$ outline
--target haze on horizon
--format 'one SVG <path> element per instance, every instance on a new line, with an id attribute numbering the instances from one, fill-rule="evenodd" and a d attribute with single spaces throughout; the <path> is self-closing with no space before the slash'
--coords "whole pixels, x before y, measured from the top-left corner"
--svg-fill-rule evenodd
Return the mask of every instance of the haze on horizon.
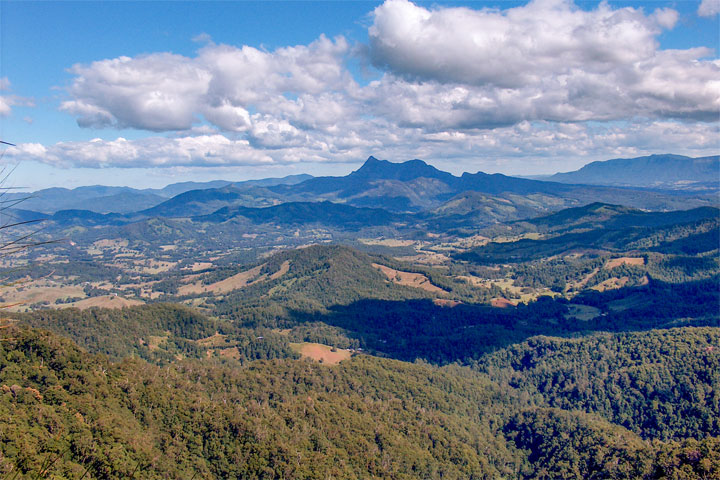
<path id="1" fill-rule="evenodd" d="M 717 54 L 720 2 L 583 2 L 538 0 L 527 3 L 470 2 L 466 5 L 388 0 L 384 2 L 251 2 L 67 3 L 1 2 L 0 137 L 18 145 L 4 150 L 3 161 L 19 165 L 13 176 L 14 184 L 33 188 L 98 184 L 156 188 L 180 181 L 239 180 L 300 174 L 343 175 L 359 167 L 369 155 L 397 162 L 418 158 L 451 173 L 486 171 L 518 175 L 546 174 L 577 169 L 591 161 L 667 152 L 695 157 L 719 153 L 720 65 Z"/>

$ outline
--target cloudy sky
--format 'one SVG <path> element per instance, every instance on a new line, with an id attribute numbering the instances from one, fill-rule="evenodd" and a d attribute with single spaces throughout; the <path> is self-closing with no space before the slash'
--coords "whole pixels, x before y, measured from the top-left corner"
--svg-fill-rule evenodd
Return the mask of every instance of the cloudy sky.
<path id="1" fill-rule="evenodd" d="M 18 145 L 4 150 L 3 162 L 17 167 L 12 176 L 13 185 L 33 188 L 98 184 L 148 187 L 189 180 L 239 180 L 301 173 L 343 175 L 358 167 L 370 155 L 395 161 L 417 158 L 454 173 L 484 171 L 523 175 L 573 170 L 591 161 L 666 152 L 698 156 L 718 153 L 720 99 L 719 20 L 720 0 L 672 1 L 575 2 L 561 0 L 443 2 L 377 1 L 296 2 L 0 2 L 0 138 Z"/>

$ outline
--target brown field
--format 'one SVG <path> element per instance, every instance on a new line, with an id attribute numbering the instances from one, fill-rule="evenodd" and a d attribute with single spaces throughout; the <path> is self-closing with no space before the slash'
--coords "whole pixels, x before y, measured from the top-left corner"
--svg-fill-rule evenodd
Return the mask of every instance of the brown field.
<path id="1" fill-rule="evenodd" d="M 417 243 L 413 240 L 386 239 L 372 239 L 362 238 L 357 240 L 363 244 L 370 245 L 379 245 L 391 247 L 400 247 L 411 246 Z"/>
<path id="2" fill-rule="evenodd" d="M 587 275 L 579 282 L 574 287 L 578 290 L 582 290 L 590 280 L 594 276 L 598 273 L 599 269 L 595 268 L 594 270 Z"/>
<path id="3" fill-rule="evenodd" d="M 543 236 L 542 234 L 534 232 L 525 233 L 520 235 L 512 236 L 498 236 L 492 239 L 492 243 L 511 243 L 516 242 L 523 239 L 528 239 L 537 240 L 542 238 Z"/>
<path id="4" fill-rule="evenodd" d="M 448 246 L 463 249 L 478 247 L 486 245 L 490 240 L 489 238 L 481 235 L 474 235 L 472 236 L 458 239 L 455 241 L 448 244 Z"/>
<path id="5" fill-rule="evenodd" d="M 103 296 L 91 297 L 75 302 L 56 306 L 57 308 L 74 307 L 81 309 L 86 309 L 94 307 L 109 308 L 118 309 L 130 306 L 140 305 L 145 302 L 135 299 L 128 299 L 123 297 L 111 295 L 105 295 Z"/>
<path id="6" fill-rule="evenodd" d="M 398 284 L 422 289 L 432 293 L 446 293 L 444 290 L 432 284 L 426 276 L 421 274 L 399 271 L 383 265 L 373 263 L 372 266 L 382 271 L 390 281 Z"/>
<path id="7" fill-rule="evenodd" d="M 501 297 L 497 297 L 499 298 L 493 298 L 491 301 L 491 306 L 498 308 L 506 308 L 518 306 L 515 302 L 509 300 Z"/>
<path id="8" fill-rule="evenodd" d="M 203 285 L 201 281 L 181 286 L 178 290 L 178 295 L 184 295 L 200 293 L 223 293 L 242 288 L 262 280 L 264 276 L 258 276 L 263 266 L 261 265 L 244 272 L 239 273 L 233 276 L 218 282 L 207 285 Z"/>
<path id="9" fill-rule="evenodd" d="M 644 265 L 646 260 L 642 257 L 620 257 L 622 258 L 617 258 L 609 260 L 604 266 L 605 269 L 611 269 L 623 265 Z"/>
<path id="10" fill-rule="evenodd" d="M 152 260 L 147 266 L 143 264 L 145 262 L 134 262 L 136 266 L 132 269 L 141 272 L 148 274 L 155 274 L 165 272 L 169 270 L 175 266 L 177 262 L 158 261 Z"/>
<path id="11" fill-rule="evenodd" d="M 209 262 L 196 262 L 191 266 L 191 270 L 195 272 L 196 271 L 204 270 L 213 266 L 213 263 Z"/>
<path id="12" fill-rule="evenodd" d="M 334 353 L 331 346 L 315 343 L 289 343 L 290 347 L 304 358 L 308 358 L 321 363 L 333 365 L 338 363 L 351 357 L 352 353 L 348 350 L 338 348 Z"/>
<path id="13" fill-rule="evenodd" d="M 270 275 L 270 279 L 274 280 L 286 274 L 289 270 L 290 265 L 289 261 L 284 261 L 278 271 Z"/>
<path id="14" fill-rule="evenodd" d="M 625 286 L 629 280 L 628 276 L 624 276 L 619 278 L 616 277 L 610 278 L 591 288 L 595 290 L 602 292 L 609 290 L 619 289 Z"/>
<path id="15" fill-rule="evenodd" d="M 412 263 L 417 263 L 427 265 L 440 265 L 448 263 L 451 259 L 446 255 L 441 253 L 422 250 L 416 255 L 396 257 L 400 260 L 405 261 Z"/>
<path id="16" fill-rule="evenodd" d="M 10 286 L 4 288 L 1 293 L 4 300 L 4 305 L 16 305 L 8 309 L 15 311 L 25 308 L 31 304 L 38 303 L 46 303 L 54 307 L 56 300 L 77 297 L 83 298 L 85 295 L 83 287 L 75 285 L 65 285 L 51 280 L 45 279 L 31 282 L 23 282 Z"/>

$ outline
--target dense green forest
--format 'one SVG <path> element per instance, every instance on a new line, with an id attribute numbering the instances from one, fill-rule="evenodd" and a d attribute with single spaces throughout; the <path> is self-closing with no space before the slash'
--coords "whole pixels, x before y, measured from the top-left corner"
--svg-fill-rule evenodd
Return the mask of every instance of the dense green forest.
<path id="1" fill-rule="evenodd" d="M 633 334 L 596 335 L 576 340 L 540 338 L 497 352 L 473 369 L 458 366 L 436 367 L 361 355 L 334 367 L 290 359 L 254 361 L 243 367 L 217 360 L 185 360 L 161 367 L 138 358 L 112 362 L 107 357 L 84 352 L 69 341 L 38 329 L 9 325 L 0 334 L 0 467 L 7 478 L 503 478 L 717 478 L 720 472 L 716 417 L 720 416 L 717 394 L 720 335 L 714 328 L 668 330 Z M 612 420 L 643 419 L 648 411 L 677 413 L 661 432 L 639 421 L 623 427 Z M 638 395 L 624 397 L 594 386 L 638 387 Z M 563 409 L 578 396 L 576 385 L 584 385 L 585 404 Z M 699 405 L 701 394 L 703 415 L 696 422 L 687 402 Z M 676 375 L 682 369 L 681 377 L 654 384 L 655 376 Z M 608 375 L 589 381 L 588 376 L 612 367 Z M 698 359 L 688 364 L 688 354 Z"/>

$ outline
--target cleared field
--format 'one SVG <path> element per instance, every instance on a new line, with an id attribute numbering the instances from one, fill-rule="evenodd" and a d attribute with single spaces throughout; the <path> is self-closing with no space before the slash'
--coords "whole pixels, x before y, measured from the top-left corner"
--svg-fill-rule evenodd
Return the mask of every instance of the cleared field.
<path id="1" fill-rule="evenodd" d="M 582 290 L 593 277 L 599 272 L 599 268 L 594 268 L 593 271 L 588 274 L 579 282 L 574 285 L 575 289 L 578 290 Z"/>
<path id="2" fill-rule="evenodd" d="M 209 262 L 196 262 L 191 266 L 191 270 L 195 272 L 196 271 L 204 270 L 213 266 L 213 263 Z"/>
<path id="3" fill-rule="evenodd" d="M 460 238 L 453 242 L 448 243 L 443 245 L 451 248 L 460 249 L 465 249 L 478 247 L 486 245 L 490 240 L 489 238 L 481 235 L 474 235 L 469 237 Z"/>
<path id="4" fill-rule="evenodd" d="M 159 261 L 153 260 L 148 261 L 139 261 L 133 262 L 133 270 L 139 272 L 147 274 L 156 274 L 168 271 L 172 268 L 177 265 L 177 262 Z"/>
<path id="5" fill-rule="evenodd" d="M 445 264 L 450 262 L 450 258 L 446 255 L 442 253 L 420 250 L 417 255 L 407 256 L 402 256 L 396 257 L 400 260 L 412 263 L 417 263 L 425 265 L 440 265 Z"/>
<path id="6" fill-rule="evenodd" d="M 326 345 L 315 343 L 289 343 L 290 347 L 304 358 L 308 358 L 321 363 L 334 365 L 351 357 L 352 353 L 348 350 L 340 349 L 334 349 L 331 347 Z"/>
<path id="7" fill-rule="evenodd" d="M 526 287 L 515 285 L 514 280 L 510 278 L 494 279 L 485 279 L 468 275 L 463 276 L 457 276 L 456 278 L 464 281 L 471 285 L 480 287 L 489 288 L 495 286 L 508 291 L 515 300 L 509 301 L 515 306 L 518 301 L 525 303 L 536 300 L 538 297 L 551 294 L 549 288 L 535 288 L 530 291 L 526 291 Z"/>
<path id="8" fill-rule="evenodd" d="M 386 239 L 370 239 L 362 238 L 357 240 L 363 244 L 370 245 L 380 245 L 390 247 L 405 247 L 415 245 L 417 242 L 413 240 Z"/>
<path id="9" fill-rule="evenodd" d="M 501 297 L 497 297 L 499 298 L 493 298 L 491 301 L 491 306 L 498 308 L 506 308 L 518 306 L 515 302 L 509 300 Z"/>
<path id="10" fill-rule="evenodd" d="M 273 280 L 279 278 L 287 273 L 288 273 L 290 266 L 290 262 L 288 261 L 284 261 L 281 265 L 278 271 L 272 274 L 269 278 Z"/>
<path id="11" fill-rule="evenodd" d="M 511 243 L 516 242 L 520 240 L 526 239 L 537 240 L 542 238 L 543 236 L 542 234 L 534 232 L 527 233 L 515 236 L 498 236 L 490 240 L 494 243 Z"/>
<path id="12" fill-rule="evenodd" d="M 602 292 L 610 290 L 618 289 L 624 287 L 628 283 L 629 279 L 627 276 L 620 277 L 620 278 L 614 277 L 606 280 L 591 288 L 595 290 Z"/>
<path id="13" fill-rule="evenodd" d="M 432 284 L 426 276 L 421 274 L 401 271 L 382 265 L 373 263 L 372 266 L 382 271 L 390 281 L 398 284 L 422 289 L 429 292 L 436 293 L 446 293 L 444 290 Z"/>
<path id="14" fill-rule="evenodd" d="M 22 282 L 18 284 L 6 287 L 2 293 L 5 305 L 16 305 L 9 310 L 14 310 L 23 309 L 32 304 L 39 303 L 45 303 L 54 307 L 56 300 L 65 300 L 71 298 L 81 298 L 85 297 L 84 289 L 80 286 L 74 285 L 66 285 L 50 280 L 42 280 L 31 282 Z"/>
<path id="15" fill-rule="evenodd" d="M 184 295 L 202 293 L 224 293 L 239 289 L 265 279 L 265 275 L 260 276 L 260 271 L 264 265 L 260 265 L 244 272 L 239 273 L 221 281 L 206 285 L 199 281 L 179 287 L 178 292 L 179 295 Z"/>
<path id="16" fill-rule="evenodd" d="M 620 257 L 622 258 L 617 258 L 609 260 L 604 266 L 605 269 L 611 269 L 623 265 L 644 265 L 646 260 L 642 257 Z"/>
<path id="17" fill-rule="evenodd" d="M 94 307 L 109 308 L 116 308 L 118 309 L 130 306 L 140 305 L 144 303 L 142 301 L 134 299 L 128 299 L 123 297 L 111 295 L 102 295 L 104 296 L 91 297 L 75 302 L 56 306 L 60 308 L 73 307 L 81 309 L 86 309 Z"/>

